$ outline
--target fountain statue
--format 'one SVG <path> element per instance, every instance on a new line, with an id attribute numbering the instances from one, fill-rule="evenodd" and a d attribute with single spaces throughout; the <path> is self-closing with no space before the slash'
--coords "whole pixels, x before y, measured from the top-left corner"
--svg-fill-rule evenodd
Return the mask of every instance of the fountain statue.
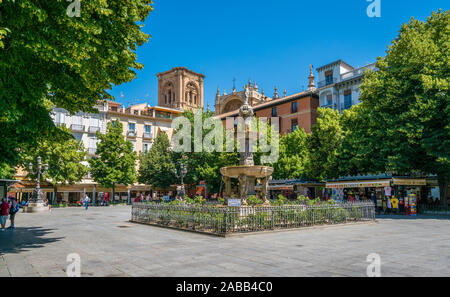
<path id="1" fill-rule="evenodd" d="M 239 111 L 239 116 L 243 118 L 244 122 L 244 133 L 245 137 L 244 146 L 244 150 L 240 152 L 240 165 L 234 166 L 224 167 L 220 169 L 225 187 L 226 198 L 230 198 L 231 194 L 231 179 L 233 178 L 238 179 L 239 185 L 239 197 L 241 200 L 241 205 L 247 205 L 247 196 L 255 194 L 255 185 L 256 179 L 260 179 L 262 186 L 262 195 L 265 205 L 269 205 L 268 196 L 268 185 L 274 169 L 268 166 L 254 165 L 253 154 L 250 142 L 250 134 L 251 132 L 250 121 L 254 115 L 253 108 L 247 103 L 250 96 L 250 91 L 247 86 L 245 92 L 244 102 Z"/>

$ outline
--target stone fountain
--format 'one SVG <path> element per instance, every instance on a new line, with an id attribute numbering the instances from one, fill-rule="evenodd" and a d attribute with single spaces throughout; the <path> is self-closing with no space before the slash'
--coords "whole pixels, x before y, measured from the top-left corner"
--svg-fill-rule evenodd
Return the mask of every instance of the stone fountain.
<path id="1" fill-rule="evenodd" d="M 262 188 L 262 193 L 264 204 L 269 205 L 268 194 L 268 185 L 274 169 L 271 167 L 258 165 L 254 165 L 253 154 L 250 144 L 250 121 L 254 115 L 253 108 L 247 103 L 250 96 L 250 92 L 249 88 L 246 88 L 244 102 L 239 111 L 239 116 L 244 119 L 245 142 L 244 151 L 241 151 L 240 156 L 240 166 L 234 166 L 224 167 L 220 169 L 222 175 L 222 179 L 225 185 L 226 199 L 231 198 L 231 178 L 238 179 L 239 185 L 239 197 L 241 200 L 241 205 L 247 205 L 247 196 L 256 194 L 255 189 L 255 184 L 257 179 L 261 180 Z"/>

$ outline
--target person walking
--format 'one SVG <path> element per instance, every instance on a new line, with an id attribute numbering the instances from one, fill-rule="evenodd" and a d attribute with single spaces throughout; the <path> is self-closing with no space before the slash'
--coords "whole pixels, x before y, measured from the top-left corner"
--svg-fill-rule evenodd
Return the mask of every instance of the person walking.
<path id="1" fill-rule="evenodd" d="M 90 201 L 90 199 L 86 193 L 84 200 L 85 205 L 85 209 L 88 210 L 88 206 Z"/>
<path id="2" fill-rule="evenodd" d="M 0 220 L 1 230 L 2 232 L 5 231 L 5 227 L 8 216 L 10 206 L 4 198 L 3 197 L 1 202 L 2 202 L 0 206 Z"/>
<path id="3" fill-rule="evenodd" d="M 9 228 L 7 228 L 13 230 L 15 227 L 14 223 L 15 221 L 15 216 L 18 211 L 19 213 L 19 205 L 15 198 L 13 198 L 9 201 L 11 202 L 9 212 L 10 218 L 10 222 L 11 224 Z"/>

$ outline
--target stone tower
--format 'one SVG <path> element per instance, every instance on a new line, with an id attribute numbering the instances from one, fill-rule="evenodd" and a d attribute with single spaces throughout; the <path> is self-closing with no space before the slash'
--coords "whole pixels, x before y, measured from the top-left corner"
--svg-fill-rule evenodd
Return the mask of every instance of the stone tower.
<path id="1" fill-rule="evenodd" d="M 203 91 L 204 78 L 205 76 L 190 70 L 184 67 L 177 67 L 168 71 L 157 74 L 158 80 L 158 105 L 160 106 L 178 109 L 186 110 L 203 109 L 204 92 Z"/>

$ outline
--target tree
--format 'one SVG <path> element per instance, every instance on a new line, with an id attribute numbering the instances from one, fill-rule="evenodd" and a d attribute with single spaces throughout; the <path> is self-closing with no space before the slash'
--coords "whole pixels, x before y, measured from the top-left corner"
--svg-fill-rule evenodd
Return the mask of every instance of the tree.
<path id="1" fill-rule="evenodd" d="M 358 104 L 343 112 L 340 119 L 342 131 L 342 142 L 338 149 L 337 154 L 338 170 L 339 176 L 343 176 L 363 174 L 367 174 L 385 172 L 385 159 L 379 157 L 380 152 L 384 150 L 383 146 L 383 142 L 379 142 L 373 141 L 372 133 L 369 127 L 369 121 L 370 111 L 364 110 L 363 104 Z"/>
<path id="2" fill-rule="evenodd" d="M 274 169 L 273 177 L 276 179 L 288 179 L 305 177 L 305 166 L 309 157 L 309 153 L 307 149 L 307 135 L 304 129 L 297 129 L 293 132 L 285 135 L 280 139 L 279 154 L 279 160 L 273 165 Z"/>
<path id="3" fill-rule="evenodd" d="M 225 132 L 221 121 L 215 123 L 219 125 L 223 132 L 222 145 L 222 152 L 208 152 L 203 148 L 202 152 L 195 152 L 194 141 L 194 113 L 190 111 L 185 111 L 184 116 L 190 121 L 191 127 L 191 152 L 174 153 L 175 162 L 183 161 L 187 166 L 188 172 L 185 180 L 186 184 L 193 185 L 197 185 L 201 181 L 205 181 L 207 186 L 208 193 L 216 193 L 220 192 L 222 180 L 222 176 L 220 172 L 220 168 L 227 166 L 235 165 L 239 164 L 239 154 L 235 152 L 226 152 L 225 145 Z M 205 121 L 214 116 L 214 112 L 207 112 L 201 111 L 201 122 L 202 128 Z M 212 127 L 208 129 L 202 129 L 201 139 L 203 140 L 215 127 Z M 215 139 L 211 142 L 215 145 Z"/>
<path id="4" fill-rule="evenodd" d="M 143 69 L 143 65 L 137 62 L 136 48 L 148 40 L 149 36 L 142 31 L 143 23 L 151 10 L 151 0 L 98 0 L 82 1 L 80 17 L 68 17 L 67 11 L 70 4 L 63 0 L 2 0 L 0 4 L 0 128 L 3 136 L 0 145 L 0 162 L 12 165 L 18 164 L 21 150 L 35 147 L 41 138 L 48 138 L 60 132 L 53 123 L 49 114 L 53 106 L 61 107 L 72 113 L 80 111 L 94 112 L 93 107 L 100 99 L 114 98 L 107 92 L 115 85 L 131 81 L 136 75 L 135 70 Z M 65 138 L 69 139 L 71 135 L 65 134 Z"/>
<path id="5" fill-rule="evenodd" d="M 313 178 L 321 181 L 325 179 L 338 177 L 337 152 L 342 140 L 342 130 L 340 122 L 340 115 L 338 111 L 327 108 L 318 108 L 317 113 L 318 111 L 317 123 L 313 126 L 306 142 L 309 153 L 309 159 L 306 167 L 307 175 Z"/>
<path id="6" fill-rule="evenodd" d="M 86 176 L 88 167 L 82 163 L 85 159 L 86 153 L 83 143 L 73 138 L 57 142 L 44 139 L 40 141 L 37 147 L 23 153 L 21 160 L 21 165 L 27 169 L 30 162 L 33 164 L 33 168 L 37 168 L 37 157 L 40 156 L 42 160 L 42 164 L 48 164 L 49 166 L 47 173 L 41 178 L 46 179 L 51 179 L 54 186 L 54 197 L 57 198 L 57 184 L 73 184 L 82 180 L 83 177 Z M 70 133 L 67 128 L 63 128 L 66 133 Z M 31 175 L 30 178 L 35 179 L 35 175 Z"/>
<path id="7" fill-rule="evenodd" d="M 366 138 L 361 144 L 374 148 L 375 152 L 371 157 L 376 159 L 376 164 L 384 164 L 383 169 L 401 174 L 416 173 L 437 174 L 439 183 L 442 202 L 446 204 L 447 191 L 450 172 L 450 126 L 449 118 L 450 110 L 449 82 L 450 66 L 450 11 L 444 11 L 439 10 L 431 15 L 426 22 L 418 21 L 413 18 L 407 23 L 402 25 L 399 36 L 388 48 L 386 58 L 377 58 L 378 71 L 366 74 L 360 87 L 362 104 L 361 111 L 367 113 L 364 117 L 367 123 L 363 126 L 364 132 L 359 134 Z M 359 143 L 355 147 L 362 147 Z"/>
<path id="8" fill-rule="evenodd" d="M 97 131 L 97 136 L 100 141 L 97 146 L 96 154 L 98 157 L 89 158 L 90 171 L 93 178 L 96 182 L 105 187 L 112 188 L 112 200 L 115 196 L 115 186 L 118 184 L 125 185 L 129 185 L 134 183 L 136 179 L 136 170 L 135 168 L 137 156 L 133 150 L 133 144 L 125 139 L 123 135 L 123 125 L 118 121 L 107 123 L 107 131 L 105 135 Z"/>
<path id="9" fill-rule="evenodd" d="M 140 183 L 149 184 L 155 187 L 166 189 L 177 182 L 174 173 L 175 166 L 173 153 L 170 149 L 169 137 L 163 132 L 158 134 L 150 150 L 141 154 L 140 159 L 140 164 L 138 173 L 138 179 Z"/>
<path id="10" fill-rule="evenodd" d="M 2 163 L 4 164 L 0 164 L 0 179 L 12 179 L 14 176 L 15 172 L 15 168 L 8 165 L 9 164 Z"/>

